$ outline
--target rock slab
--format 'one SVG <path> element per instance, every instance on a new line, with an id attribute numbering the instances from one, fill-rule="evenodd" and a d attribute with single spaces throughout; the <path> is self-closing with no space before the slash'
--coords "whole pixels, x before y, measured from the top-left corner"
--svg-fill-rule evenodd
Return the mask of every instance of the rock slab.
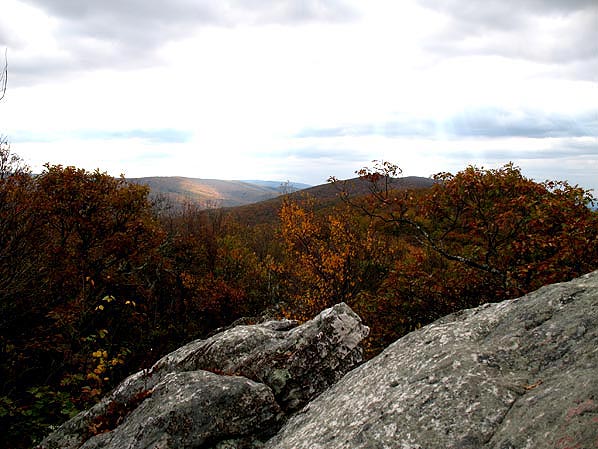
<path id="1" fill-rule="evenodd" d="M 357 368 L 291 418 L 277 435 L 267 442 L 264 449 L 387 449 L 533 449 L 598 448 L 598 271 L 569 282 L 547 286 L 518 299 L 487 305 L 450 315 L 400 339 L 375 358 Z"/>
<path id="2" fill-rule="evenodd" d="M 68 421 L 43 440 L 37 449 L 117 449 L 234 448 L 238 449 L 259 447 L 279 429 L 288 415 L 297 410 L 334 383 L 362 360 L 362 351 L 359 345 L 369 330 L 348 306 L 342 303 L 320 313 L 316 318 L 302 325 L 286 320 L 232 328 L 207 339 L 194 341 L 163 357 L 150 369 L 131 375 L 99 403 Z"/>

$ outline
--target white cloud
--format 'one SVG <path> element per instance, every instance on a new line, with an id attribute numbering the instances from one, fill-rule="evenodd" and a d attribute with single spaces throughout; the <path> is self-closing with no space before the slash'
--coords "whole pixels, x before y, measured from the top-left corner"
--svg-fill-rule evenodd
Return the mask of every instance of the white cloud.
<path id="1" fill-rule="evenodd" d="M 466 2 L 462 0 L 439 2 L 434 0 L 310 1 L 306 2 L 263 0 L 225 2 L 178 0 L 169 3 L 135 0 L 80 2 L 50 0 L 5 0 L 0 18 L 0 45 L 9 46 L 9 92 L 0 106 L 0 132 L 13 137 L 13 149 L 35 165 L 48 161 L 109 170 L 114 175 L 124 171 L 128 176 L 175 175 L 221 178 L 274 178 L 319 183 L 331 175 L 349 176 L 373 159 L 395 159 L 408 174 L 427 175 L 444 170 L 457 171 L 469 163 L 497 164 L 513 160 L 532 170 L 553 174 L 565 166 L 565 175 L 598 186 L 582 169 L 595 167 L 597 106 L 598 38 L 595 23 L 597 8 L 593 1 Z"/>

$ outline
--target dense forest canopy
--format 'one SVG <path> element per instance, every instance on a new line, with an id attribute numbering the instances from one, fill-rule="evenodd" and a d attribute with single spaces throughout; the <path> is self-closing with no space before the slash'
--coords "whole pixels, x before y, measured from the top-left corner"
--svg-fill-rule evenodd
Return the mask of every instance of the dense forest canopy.
<path id="1" fill-rule="evenodd" d="M 316 197 L 286 196 L 275 212 L 276 220 L 246 221 L 223 209 L 203 210 L 191 204 L 176 208 L 158 207 L 149 197 L 149 189 L 100 172 L 49 164 L 35 177 L 4 140 L 0 144 L 0 418 L 1 448 L 28 448 L 54 425 L 95 402 L 129 373 L 148 367 L 161 355 L 194 338 L 201 338 L 241 317 L 288 317 L 305 320 L 331 304 L 346 301 L 372 329 L 366 349 L 371 357 L 396 338 L 443 315 L 462 308 L 519 296 L 544 284 L 566 280 L 598 268 L 598 215 L 589 208 L 594 199 L 588 191 L 561 181 L 536 182 L 527 178 L 513 164 L 490 170 L 471 166 L 456 174 L 440 173 L 431 188 L 395 189 L 390 181 L 401 173 L 397 166 L 383 161 L 357 173 L 370 186 L 368 194 L 352 196 L 342 181 L 332 180 L 339 190 L 338 201 L 321 205 Z"/>

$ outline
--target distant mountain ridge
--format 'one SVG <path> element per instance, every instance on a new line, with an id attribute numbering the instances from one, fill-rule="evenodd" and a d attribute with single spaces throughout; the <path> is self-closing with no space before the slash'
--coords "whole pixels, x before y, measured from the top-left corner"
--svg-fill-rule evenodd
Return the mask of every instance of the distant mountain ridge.
<path id="1" fill-rule="evenodd" d="M 244 182 L 261 186 L 274 188 L 280 190 L 281 188 L 285 188 L 289 187 L 294 190 L 300 190 L 312 187 L 312 185 L 302 183 L 286 181 L 284 182 L 276 181 L 254 180 L 241 180 Z"/>
<path id="2" fill-rule="evenodd" d="M 370 181 L 358 177 L 345 180 L 339 180 L 334 183 L 328 183 L 304 189 L 304 192 L 322 201 L 328 201 L 337 199 L 341 190 L 345 191 L 348 196 L 352 197 L 365 195 L 371 192 L 372 185 Z M 422 177 L 416 176 L 407 176 L 398 178 L 390 178 L 388 185 L 389 189 L 399 190 L 418 189 L 423 189 L 431 187 L 436 182 L 431 178 Z"/>
<path id="3" fill-rule="evenodd" d="M 284 193 L 288 193 L 288 188 L 299 190 L 310 186 L 305 184 L 288 182 L 253 180 L 249 181 L 206 179 L 182 177 L 144 177 L 140 178 L 129 178 L 128 181 L 149 187 L 153 197 L 162 197 L 174 204 L 182 204 L 187 202 L 206 207 L 232 207 L 250 204 L 274 198 Z"/>
<path id="4" fill-rule="evenodd" d="M 306 197 L 314 198 L 318 204 L 317 209 L 323 209 L 330 208 L 341 202 L 340 195 L 342 191 L 352 198 L 366 195 L 371 192 L 371 182 L 361 178 L 352 178 L 345 180 L 340 180 L 334 183 L 327 183 L 290 193 L 290 198 L 300 201 Z M 256 225 L 275 221 L 285 196 L 279 196 L 255 203 L 226 209 L 239 221 L 247 225 Z M 413 190 L 432 188 L 436 181 L 431 178 L 412 176 L 389 179 L 389 188 L 395 190 Z"/>
<path id="5" fill-rule="evenodd" d="M 257 217 L 263 212 L 266 216 L 270 216 L 280 207 L 282 194 L 290 194 L 299 195 L 298 198 L 308 195 L 315 198 L 322 204 L 331 204 L 339 200 L 339 194 L 342 189 L 351 196 L 360 196 L 369 193 L 372 184 L 362 178 L 355 178 L 314 186 L 310 186 L 302 183 L 258 180 L 227 180 L 178 177 L 156 177 L 128 178 L 128 181 L 142 185 L 147 185 L 150 189 L 150 195 L 154 198 L 160 197 L 166 199 L 171 205 L 178 206 L 187 203 L 194 204 L 204 208 L 219 208 L 234 209 L 237 214 L 244 215 L 248 214 Z M 414 176 L 390 179 L 389 188 L 400 190 L 428 188 L 435 183 L 434 179 Z"/>

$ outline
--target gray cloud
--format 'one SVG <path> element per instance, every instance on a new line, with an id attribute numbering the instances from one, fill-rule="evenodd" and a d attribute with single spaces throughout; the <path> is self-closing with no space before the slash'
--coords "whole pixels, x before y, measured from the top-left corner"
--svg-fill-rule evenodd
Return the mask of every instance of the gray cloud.
<path id="1" fill-rule="evenodd" d="M 594 83 L 598 83 L 598 56 L 596 57 L 582 61 L 576 61 L 568 64 L 555 67 L 553 73 L 555 77 L 563 79 L 574 79 L 584 81 L 589 81 Z M 598 48 L 596 52 L 598 54 Z"/>
<path id="2" fill-rule="evenodd" d="M 11 46 L 11 47 L 18 43 L 18 40 L 15 40 L 6 29 L 0 28 L 0 46 L 4 47 L 5 46 Z"/>
<path id="3" fill-rule="evenodd" d="M 592 9 L 596 9 L 596 4 L 595 0 L 487 0 L 483 2 L 472 2 L 460 0 L 418 0 L 420 4 L 431 8 L 449 11 L 456 16 L 466 17 L 471 20 L 484 21 L 490 23 L 504 23 L 509 22 L 506 18 L 508 14 L 502 14 L 501 17 L 496 17 L 497 12 L 504 13 L 511 10 L 512 21 L 517 21 L 519 13 L 532 13 L 541 15 L 562 14 L 566 15 L 571 14 L 581 10 Z"/>
<path id="4" fill-rule="evenodd" d="M 118 139 L 141 139 L 153 143 L 183 143 L 189 141 L 191 137 L 191 133 L 186 131 L 171 129 L 152 129 L 148 130 L 144 129 L 132 129 L 134 130 L 114 131 L 80 131 L 75 134 L 82 139 L 104 139 L 113 140 Z"/>
<path id="5" fill-rule="evenodd" d="M 187 131 L 166 128 L 168 129 L 142 129 L 120 130 L 79 130 L 39 134 L 28 131 L 22 130 L 14 132 L 10 137 L 12 141 L 16 143 L 23 142 L 52 142 L 72 138 L 86 140 L 110 140 L 133 139 L 141 139 L 149 143 L 183 143 L 188 141 L 191 137 L 191 133 Z"/>
<path id="6" fill-rule="evenodd" d="M 450 151 L 450 158 L 468 163 L 475 161 L 480 164 L 500 165 L 510 162 L 523 168 L 526 175 L 540 181 L 548 179 L 557 180 L 566 180 L 570 183 L 579 185 L 585 188 L 592 188 L 598 191 L 595 172 L 591 167 L 598 167 L 598 140 L 560 139 L 544 147 L 532 148 L 520 148 L 510 143 L 508 148 L 498 148 L 481 151 Z"/>
<path id="7" fill-rule="evenodd" d="M 583 60 L 594 67 L 598 67 L 598 3 L 594 0 L 489 0 L 482 2 L 466 2 L 462 0 L 418 0 L 422 5 L 445 14 L 450 18 L 446 28 L 438 31 L 426 44 L 427 48 L 440 55 L 472 55 L 489 54 L 552 63 L 569 63 Z M 552 19 L 550 23 L 541 24 L 538 19 Z"/>
<path id="8" fill-rule="evenodd" d="M 235 0 L 224 2 L 213 0 L 122 0 L 81 1 L 76 0 L 20 0 L 45 12 L 58 22 L 55 36 L 63 54 L 59 56 L 49 55 L 41 62 L 38 55 L 33 56 L 23 55 L 15 60 L 12 69 L 16 76 L 18 84 L 28 84 L 62 74 L 97 68 L 126 68 L 153 65 L 157 60 L 156 50 L 167 42 L 188 36 L 202 27 L 211 26 L 233 27 L 238 25 L 281 24 L 298 24 L 314 22 L 342 22 L 356 18 L 356 12 L 342 0 L 311 0 L 299 2 L 292 0 Z M 0 46 L 11 45 L 18 48 L 23 46 L 23 42 L 12 39 L 0 32 Z"/>
<path id="9" fill-rule="evenodd" d="M 297 133 L 295 137 L 302 138 L 325 138 L 348 137 L 356 137 L 371 136 L 375 135 L 389 137 L 431 137 L 435 132 L 436 127 L 433 121 L 422 119 L 405 120 L 394 122 L 388 122 L 377 124 L 351 124 L 342 126 L 325 128 L 306 128 Z"/>
<path id="10" fill-rule="evenodd" d="M 466 112 L 455 116 L 446 123 L 448 134 L 457 137 L 525 137 L 536 138 L 559 137 L 581 137 L 598 135 L 598 116 L 594 113 L 587 113 L 576 116 L 570 116 L 553 113 L 549 114 L 538 111 L 507 111 L 495 108 Z"/>
<path id="11" fill-rule="evenodd" d="M 343 0 L 305 0 L 301 1 L 291 0 L 236 0 L 229 3 L 238 11 L 237 18 L 243 22 L 258 23 L 273 23 L 296 24 L 312 22 L 321 22 L 334 23 L 354 20 L 358 15 L 357 11 L 350 6 Z"/>
<path id="12" fill-rule="evenodd" d="M 307 0 L 300 2 L 293 0 L 233 0 L 222 2 L 211 0 L 171 0 L 167 3 L 160 0 L 104 0 L 100 2 L 84 2 L 76 0 L 22 0 L 46 11 L 52 15 L 67 20 L 97 23 L 105 18 L 111 18 L 119 22 L 165 24 L 190 22 L 199 24 L 232 25 L 262 23 L 290 23 L 319 21 L 330 22 L 344 21 L 355 17 L 355 12 L 344 0 Z M 151 33 L 153 30 L 144 30 Z"/>
<path id="13" fill-rule="evenodd" d="M 451 157 L 460 160 L 482 159 L 494 163 L 498 162 L 503 163 L 510 161 L 518 163 L 529 160 L 530 161 L 562 160 L 585 159 L 598 160 L 598 142 L 580 142 L 569 139 L 565 139 L 551 146 L 532 148 L 519 148 L 514 144 L 510 144 L 508 148 L 499 148 L 472 151 L 452 150 L 447 150 Z"/>
<path id="14" fill-rule="evenodd" d="M 336 163 L 351 162 L 358 160 L 362 160 L 368 153 L 360 150 L 343 148 L 322 148 L 316 145 L 312 146 L 307 146 L 299 148 L 284 149 L 277 152 L 277 156 L 284 157 L 291 157 L 298 160 L 332 160 Z"/>
<path id="15" fill-rule="evenodd" d="M 530 16 L 566 16 L 583 11 L 596 11 L 597 7 L 595 0 L 486 0 L 482 2 L 475 2 L 460 0 L 417 0 L 421 5 L 448 13 L 456 20 L 471 23 L 477 23 L 486 28 L 497 28 L 512 29 L 528 22 Z"/>
<path id="16" fill-rule="evenodd" d="M 415 119 L 405 118 L 401 120 L 375 124 L 355 124 L 343 126 L 326 128 L 308 128 L 300 131 L 295 137 L 304 138 L 355 137 L 376 135 L 392 138 L 400 137 L 413 138 L 483 138 L 516 137 L 544 138 L 553 137 L 590 137 L 598 135 L 598 115 L 595 111 L 574 116 L 536 111 L 511 111 L 495 108 L 485 108 L 465 111 L 439 122 L 428 119 Z"/>

